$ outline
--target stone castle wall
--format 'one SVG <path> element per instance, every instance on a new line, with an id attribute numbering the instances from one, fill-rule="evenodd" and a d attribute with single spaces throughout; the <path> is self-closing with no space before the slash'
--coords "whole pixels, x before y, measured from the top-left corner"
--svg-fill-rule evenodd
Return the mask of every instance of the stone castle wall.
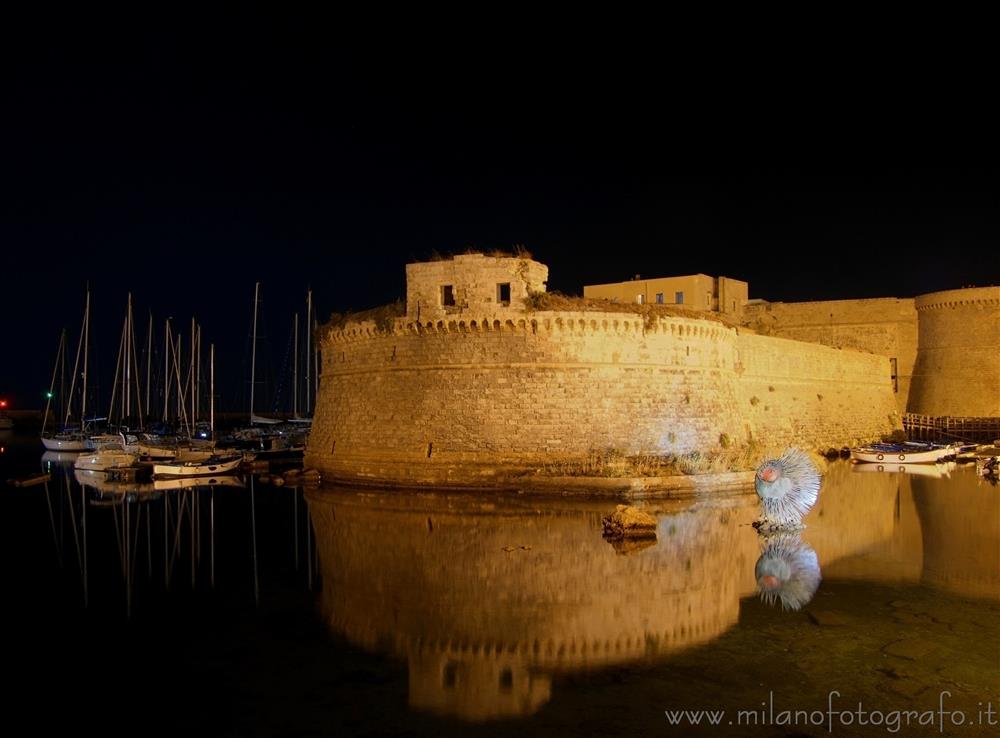
<path id="1" fill-rule="evenodd" d="M 909 412 L 937 416 L 1000 417 L 1000 287 L 986 287 L 939 292 L 920 296 L 915 300 L 919 329 L 919 348 L 916 358 Z"/>
<path id="2" fill-rule="evenodd" d="M 804 302 L 796 303 L 757 303 L 749 305 L 744 309 L 744 316 L 749 325 L 761 333 L 840 348 L 850 348 L 896 359 L 896 381 L 895 392 L 897 410 L 901 413 L 907 412 L 913 370 L 917 355 L 917 314 L 913 299 L 879 298 L 873 299 Z"/>
<path id="3" fill-rule="evenodd" d="M 649 319 L 627 313 L 485 311 L 477 316 L 467 313 L 431 322 L 400 318 L 387 328 L 367 321 L 329 330 L 323 337 L 323 365 L 319 401 L 305 461 L 337 478 L 385 483 L 474 485 L 505 482 L 505 478 L 561 460 L 581 460 L 594 450 L 616 449 L 632 455 L 681 453 L 756 439 L 770 444 L 793 443 L 839 446 L 878 436 L 899 426 L 885 357 L 745 333 L 712 321 L 678 317 Z"/>

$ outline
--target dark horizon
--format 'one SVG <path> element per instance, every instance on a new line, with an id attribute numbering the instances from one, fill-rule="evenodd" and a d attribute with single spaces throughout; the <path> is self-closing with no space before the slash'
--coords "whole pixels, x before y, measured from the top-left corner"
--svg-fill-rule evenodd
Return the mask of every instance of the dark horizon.
<path id="1" fill-rule="evenodd" d="M 997 172 L 960 148 L 970 140 L 925 139 L 867 111 L 863 126 L 848 108 L 832 114 L 815 99 L 796 107 L 729 88 L 717 98 L 697 81 L 684 84 L 669 101 L 648 99 L 655 73 L 614 77 L 617 70 L 582 61 L 572 72 L 534 57 L 497 60 L 471 54 L 464 65 L 447 56 L 357 53 L 323 42 L 318 32 L 276 24 L 274 29 L 175 35 L 162 30 L 118 45 L 62 45 L 55 39 L 31 46 L 6 73 L 9 115 L 2 124 L 10 152 L 4 168 L 0 228 L 6 274 L 2 307 L 8 329 L 0 390 L 15 409 L 35 406 L 48 385 L 60 329 L 78 331 L 86 283 L 91 286 L 99 363 L 111 374 L 128 290 L 134 293 L 138 329 L 151 309 L 160 331 L 168 314 L 186 331 L 192 315 L 202 322 L 205 342 L 216 341 L 223 408 L 239 410 L 255 280 L 261 282 L 272 372 L 277 374 L 294 310 L 304 311 L 305 289 L 312 287 L 318 318 L 388 303 L 405 295 L 403 264 L 442 254 L 523 246 L 550 268 L 549 289 L 579 295 L 584 284 L 702 272 L 749 281 L 751 298 L 785 301 L 911 296 L 946 289 L 1000 284 Z"/>

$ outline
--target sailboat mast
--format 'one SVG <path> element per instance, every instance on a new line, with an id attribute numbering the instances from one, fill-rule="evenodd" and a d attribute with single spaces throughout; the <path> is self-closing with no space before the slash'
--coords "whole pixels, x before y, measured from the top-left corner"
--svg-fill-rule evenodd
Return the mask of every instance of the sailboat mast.
<path id="1" fill-rule="evenodd" d="M 66 333 L 64 327 L 61 332 L 60 340 L 49 389 L 47 396 L 46 408 L 43 420 L 42 432 L 44 433 L 46 426 L 52 398 L 54 393 L 55 380 L 64 350 Z"/>
<path id="2" fill-rule="evenodd" d="M 214 387 L 214 343 L 210 343 L 210 422 L 211 436 L 213 440 L 215 439 L 214 426 L 214 400 L 215 396 Z"/>
<path id="3" fill-rule="evenodd" d="M 164 363 L 163 385 L 164 391 L 164 399 L 163 422 L 168 422 L 170 388 L 169 361 L 172 343 L 171 339 L 170 318 L 168 317 L 165 323 L 165 340 Z"/>
<path id="4" fill-rule="evenodd" d="M 119 350 L 116 361 L 116 365 L 114 373 L 114 380 L 111 393 L 111 400 L 108 412 L 108 422 L 114 424 L 115 422 L 114 409 L 118 396 L 119 381 L 124 375 L 122 368 L 122 355 L 125 348 L 127 331 L 127 315 L 124 322 L 119 345 Z M 123 388 L 121 411 L 124 412 L 125 392 Z M 121 419 L 119 417 L 119 425 Z"/>
<path id="5" fill-rule="evenodd" d="M 305 409 L 306 415 L 310 415 L 311 411 L 310 384 L 311 345 L 312 299 L 312 294 L 311 289 L 307 291 L 307 310 L 305 323 L 306 327 L 305 371 Z"/>
<path id="6" fill-rule="evenodd" d="M 257 327 L 257 320 L 259 289 L 259 280 L 255 285 L 254 311 L 253 324 L 252 351 L 251 375 L 250 398 L 250 423 L 252 424 L 253 420 L 254 406 L 255 382 L 255 370 Z"/>
<path id="7" fill-rule="evenodd" d="M 191 362 L 189 382 L 189 391 L 191 394 L 191 418 L 192 426 L 197 421 L 196 410 L 196 401 L 195 397 L 197 390 L 195 379 L 197 359 L 196 346 L 196 334 L 197 332 L 195 319 L 192 316 L 191 325 L 191 347 L 190 351 L 191 357 Z"/>
<path id="8" fill-rule="evenodd" d="M 293 344 L 293 417 L 298 418 L 298 386 L 297 382 L 298 376 L 298 313 L 294 313 L 293 332 L 294 337 Z"/>
<path id="9" fill-rule="evenodd" d="M 318 343 L 313 350 L 313 392 L 314 400 L 318 405 L 318 392 L 319 370 L 319 357 L 320 349 Z M 318 329 L 317 321 L 314 320 L 312 326 L 313 333 L 315 335 Z"/>
<path id="10" fill-rule="evenodd" d="M 136 402 L 136 411 L 138 416 L 139 428 L 144 428 L 144 423 L 142 407 L 142 401 L 140 381 L 140 373 L 138 365 L 138 353 L 136 349 L 134 313 L 130 302 L 129 310 L 130 334 L 130 344 L 132 347 L 132 367 L 135 377 L 136 390 L 135 394 Z"/>
<path id="11" fill-rule="evenodd" d="M 150 311 L 149 316 L 147 336 L 147 356 L 146 379 L 145 410 L 146 416 L 150 418 L 150 407 L 151 375 L 152 345 L 153 321 L 152 312 Z"/>
<path id="12" fill-rule="evenodd" d="M 81 407 L 81 430 L 85 427 L 85 422 L 87 395 L 88 354 L 89 336 L 89 323 L 90 295 L 88 287 L 86 298 L 86 304 L 84 317 L 83 362 L 83 391 Z"/>
<path id="13" fill-rule="evenodd" d="M 124 379 L 124 399 L 125 401 L 123 406 L 124 418 L 129 418 L 131 413 L 131 367 L 130 360 L 131 352 L 133 348 L 131 338 L 132 302 L 132 297 L 131 292 L 128 292 L 128 299 L 125 330 L 125 356 Z"/>
<path id="14" fill-rule="evenodd" d="M 201 339 L 202 333 L 200 324 L 198 324 L 196 330 L 197 341 L 196 342 L 196 353 L 197 359 L 195 377 L 195 408 L 194 421 L 197 421 L 200 414 L 200 371 L 202 351 L 201 344 Z"/>

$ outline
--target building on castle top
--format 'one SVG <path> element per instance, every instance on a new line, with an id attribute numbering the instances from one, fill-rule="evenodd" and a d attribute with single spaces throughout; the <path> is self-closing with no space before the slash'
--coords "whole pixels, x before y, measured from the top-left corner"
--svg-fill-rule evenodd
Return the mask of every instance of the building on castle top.
<path id="1" fill-rule="evenodd" d="M 437 320 L 466 313 L 524 312 L 528 295 L 534 292 L 545 292 L 548 275 L 548 267 L 531 259 L 470 253 L 428 262 L 406 264 L 407 296 L 406 313 L 407 319 L 420 321 Z"/>
<path id="2" fill-rule="evenodd" d="M 713 277 L 700 273 L 695 275 L 642 279 L 638 274 L 632 281 L 584 286 L 584 298 L 606 299 L 613 302 L 650 303 L 680 305 L 693 310 L 717 312 L 739 316 L 748 300 L 748 283 L 728 277 Z"/>

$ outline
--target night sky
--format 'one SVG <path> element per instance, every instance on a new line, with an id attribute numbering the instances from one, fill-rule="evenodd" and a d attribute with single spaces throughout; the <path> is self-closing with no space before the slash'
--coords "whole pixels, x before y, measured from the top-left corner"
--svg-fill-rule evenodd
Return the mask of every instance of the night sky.
<path id="1" fill-rule="evenodd" d="M 186 327 L 194 314 L 218 349 L 221 403 L 235 409 L 242 401 L 255 280 L 261 280 L 266 375 L 278 377 L 294 309 L 302 310 L 310 286 L 322 320 L 333 311 L 371 307 L 404 296 L 404 263 L 446 253 L 523 245 L 550 268 L 549 288 L 580 295 L 584 284 L 700 272 L 748 280 L 751 297 L 780 300 L 897 296 L 1000 282 L 998 173 L 976 152 L 971 130 L 915 123 L 875 89 L 845 97 L 828 76 L 804 87 L 789 77 L 762 77 L 737 65 L 721 75 L 690 58 L 684 67 L 668 55 L 533 52 L 515 44 L 481 47 L 475 39 L 458 46 L 382 46 L 354 52 L 343 43 L 350 29 L 231 21 L 182 31 L 160 30 L 100 44 L 91 37 L 71 43 L 53 35 L 27 41 L 5 64 L 0 238 L 4 275 L 1 303 L 5 329 L 0 391 L 16 407 L 37 407 L 48 383 L 60 328 L 78 331 L 86 283 L 92 288 L 94 349 L 106 383 L 114 365 L 127 290 L 133 290 L 142 342 L 150 309 L 160 330 L 168 314 Z"/>

